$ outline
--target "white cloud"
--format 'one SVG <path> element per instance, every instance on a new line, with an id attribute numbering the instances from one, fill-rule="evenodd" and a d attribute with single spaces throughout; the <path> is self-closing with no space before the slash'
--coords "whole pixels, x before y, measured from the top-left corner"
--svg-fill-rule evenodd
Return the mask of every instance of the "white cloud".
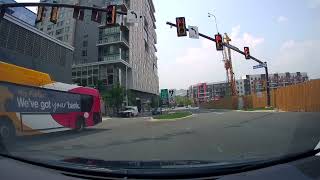
<path id="1" fill-rule="evenodd" d="M 311 8 L 316 8 L 320 7 L 320 0 L 308 0 L 308 7 Z"/>
<path id="2" fill-rule="evenodd" d="M 240 33 L 240 29 L 241 29 L 240 25 L 239 25 L 232 28 L 232 33 L 231 31 L 230 37 L 232 41 L 231 41 L 233 45 L 239 46 L 241 47 L 248 46 L 252 49 L 256 48 L 259 45 L 263 43 L 265 39 L 261 37 L 256 37 L 252 35 L 251 34 L 246 32 L 241 35 Z"/>
<path id="3" fill-rule="evenodd" d="M 320 47 L 320 40 L 314 40 L 298 41 L 290 40 L 283 43 L 277 56 L 275 60 L 272 61 L 271 67 L 272 71 L 277 72 L 307 72 L 311 78 L 320 78 L 320 70 L 319 72 L 320 63 L 319 59 L 320 55 L 319 47 Z"/>
<path id="4" fill-rule="evenodd" d="M 277 19 L 278 24 L 279 23 L 282 23 L 288 21 L 288 18 L 284 16 L 279 16 Z"/>
<path id="5" fill-rule="evenodd" d="M 201 82 L 205 82 L 218 81 L 225 80 L 225 75 L 224 66 L 222 60 L 222 55 L 215 50 L 215 43 L 203 39 L 201 43 L 201 47 L 197 48 L 189 48 L 184 51 L 179 55 L 181 56 L 176 57 L 175 61 L 169 64 L 163 64 L 159 60 L 160 88 L 170 88 L 185 89 L 194 84 Z"/>

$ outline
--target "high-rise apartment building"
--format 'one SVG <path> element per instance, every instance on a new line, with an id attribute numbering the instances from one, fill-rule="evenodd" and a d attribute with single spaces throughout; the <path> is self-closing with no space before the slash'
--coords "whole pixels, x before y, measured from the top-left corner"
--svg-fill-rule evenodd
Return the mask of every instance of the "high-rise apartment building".
<path id="1" fill-rule="evenodd" d="M 60 8 L 59 11 L 58 20 L 57 24 L 54 24 L 50 22 L 50 17 L 51 9 L 50 7 L 46 7 L 44 15 L 44 19 L 43 21 L 36 24 L 36 27 L 40 30 L 51 36 L 52 36 L 59 40 L 67 43 L 73 46 L 74 46 L 74 37 L 76 25 L 76 21 L 73 17 L 73 10 L 68 8 Z M 39 1 L 42 2 L 53 3 L 54 2 L 66 4 L 74 4 L 79 3 L 79 0 L 43 0 Z"/>
<path id="2" fill-rule="evenodd" d="M 157 52 L 156 45 L 157 41 L 155 20 L 155 9 L 152 0 L 61 0 L 54 0 L 58 3 L 78 4 L 88 6 L 106 7 L 109 5 L 123 5 L 128 9 L 133 10 L 142 15 L 138 26 L 125 24 L 125 19 L 119 14 L 117 18 L 117 25 L 112 27 L 107 27 L 104 25 L 105 21 L 105 14 L 103 14 L 101 25 L 91 21 L 91 11 L 86 10 L 83 21 L 73 19 L 73 10 L 64 8 L 59 10 L 59 19 L 57 24 L 52 24 L 49 19 L 51 8 L 47 9 L 45 20 L 37 24 L 37 28 L 58 39 L 70 43 L 75 49 L 72 61 L 72 76 L 75 83 L 85 86 L 97 87 L 100 82 L 107 88 L 111 88 L 113 85 L 118 84 L 132 91 L 138 99 L 148 100 L 153 96 L 159 94 L 159 85 L 157 59 L 155 53 Z M 42 0 L 42 2 L 53 2 L 53 0 Z M 126 26 L 120 26 L 121 22 Z"/>
<path id="3" fill-rule="evenodd" d="M 307 73 L 303 72 L 304 73 L 300 72 L 293 73 L 288 72 L 284 73 L 281 73 L 269 74 L 270 89 L 274 89 L 279 87 L 283 87 L 296 84 L 302 83 L 309 80 Z M 250 93 L 260 92 L 266 90 L 266 78 L 265 74 L 257 74 L 255 75 L 246 75 L 245 78 L 250 84 Z"/>

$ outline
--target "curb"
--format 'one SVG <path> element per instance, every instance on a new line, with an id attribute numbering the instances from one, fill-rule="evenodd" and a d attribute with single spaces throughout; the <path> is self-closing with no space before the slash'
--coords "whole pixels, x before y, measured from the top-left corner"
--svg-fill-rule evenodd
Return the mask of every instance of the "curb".
<path id="1" fill-rule="evenodd" d="M 152 122 L 163 122 L 174 121 L 181 120 L 192 117 L 195 115 L 193 114 L 185 117 L 172 119 L 154 119 L 152 116 L 149 121 Z"/>

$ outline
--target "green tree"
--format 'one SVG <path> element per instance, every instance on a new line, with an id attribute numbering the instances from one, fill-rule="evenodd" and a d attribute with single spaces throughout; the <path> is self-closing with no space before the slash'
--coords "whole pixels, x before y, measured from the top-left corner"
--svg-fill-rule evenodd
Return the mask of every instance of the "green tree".
<path id="1" fill-rule="evenodd" d="M 158 96 L 154 96 L 153 98 L 152 96 L 151 103 L 151 107 L 153 108 L 157 108 L 160 104 L 160 97 Z"/>
<path id="2" fill-rule="evenodd" d="M 131 90 L 127 90 L 127 93 L 129 106 L 137 106 L 137 103 L 136 96 Z"/>
<path id="3" fill-rule="evenodd" d="M 118 84 L 112 87 L 112 89 L 108 90 L 105 91 L 102 96 L 106 104 L 114 110 L 112 111 L 118 113 L 122 105 L 124 99 L 125 93 L 125 89 Z"/>
<path id="4" fill-rule="evenodd" d="M 176 99 L 176 101 L 177 105 L 188 106 L 188 105 L 192 105 L 192 100 L 190 98 L 181 96 L 177 96 Z"/>

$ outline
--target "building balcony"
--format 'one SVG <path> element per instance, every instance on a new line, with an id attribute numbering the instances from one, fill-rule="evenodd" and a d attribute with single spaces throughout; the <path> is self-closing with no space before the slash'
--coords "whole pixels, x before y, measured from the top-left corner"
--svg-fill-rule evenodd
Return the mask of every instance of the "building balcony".
<path id="1" fill-rule="evenodd" d="M 73 64 L 72 68 L 84 67 L 88 67 L 92 66 L 108 64 L 117 64 L 121 65 L 125 67 L 131 68 L 131 65 L 129 63 L 129 58 L 119 54 L 115 54 L 113 55 L 103 56 L 98 58 L 98 62 L 87 63 L 74 65 Z"/>
<path id="2" fill-rule="evenodd" d="M 106 38 L 102 39 L 97 42 L 97 46 L 101 46 L 110 45 L 117 44 L 119 43 L 129 48 L 129 44 L 128 40 L 119 34 L 117 35 L 107 36 Z"/>
<path id="3" fill-rule="evenodd" d="M 106 2 L 105 6 L 108 7 L 106 6 L 113 5 L 124 5 L 127 10 L 130 9 L 130 1 L 128 0 L 111 0 L 113 1 Z"/>

